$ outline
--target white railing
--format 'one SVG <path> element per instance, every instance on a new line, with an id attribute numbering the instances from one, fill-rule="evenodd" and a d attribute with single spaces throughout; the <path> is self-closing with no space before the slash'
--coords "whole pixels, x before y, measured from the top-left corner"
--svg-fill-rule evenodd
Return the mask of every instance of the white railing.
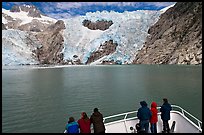
<path id="1" fill-rule="evenodd" d="M 110 116 L 106 117 L 103 118 L 103 123 L 104 121 L 105 125 L 108 125 L 121 122 L 125 122 L 129 120 L 136 119 L 138 119 L 136 115 L 137 113 L 137 111 L 131 111 L 129 112 L 123 113 Z M 172 107 L 172 112 L 175 111 L 173 112 L 178 112 L 187 120 L 192 124 L 201 132 L 202 132 L 202 122 L 199 120 L 194 116 L 179 106 L 175 105 L 171 105 Z M 125 116 L 124 117 L 118 120 L 112 120 L 111 122 L 111 119 L 116 118 L 121 116 Z M 127 118 L 129 114 L 136 114 L 133 117 Z M 158 111 L 158 115 L 160 115 L 161 114 L 159 110 L 162 107 L 157 107 Z M 174 108 L 177 109 L 175 108 L 179 109 L 179 111 L 175 110 L 174 109 Z M 195 123 L 192 121 L 190 120 L 194 120 L 197 122 Z M 190 117 L 190 118 L 186 115 L 184 114 L 188 114 Z M 109 118 L 110 122 L 106 122 Z"/>
<path id="2" fill-rule="evenodd" d="M 172 105 L 173 110 L 175 108 L 177 108 L 181 110 L 179 111 L 185 119 L 195 126 L 200 132 L 202 132 L 202 128 L 201 125 L 202 127 L 202 122 L 197 118 L 185 110 L 179 106 L 175 105 Z M 195 124 L 192 120 L 195 120 L 196 122 Z M 184 115 L 187 114 L 189 115 Z M 189 116 L 191 117 L 188 117 Z"/>

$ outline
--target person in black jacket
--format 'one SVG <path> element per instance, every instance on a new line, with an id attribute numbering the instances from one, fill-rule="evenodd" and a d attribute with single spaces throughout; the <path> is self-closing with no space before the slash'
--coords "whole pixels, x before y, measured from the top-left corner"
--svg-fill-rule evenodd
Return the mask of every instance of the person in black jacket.
<path id="1" fill-rule="evenodd" d="M 167 99 L 165 98 L 163 98 L 163 104 L 160 109 L 161 114 L 161 118 L 163 122 L 163 132 L 165 133 L 169 133 L 170 131 L 169 123 L 168 122 L 170 119 L 170 112 L 172 109 L 171 105 L 169 104 Z"/>
<path id="2" fill-rule="evenodd" d="M 138 109 L 137 116 L 140 121 L 139 120 L 140 127 L 140 129 L 141 127 L 140 132 L 143 132 L 148 133 L 149 131 L 149 122 L 152 115 L 151 111 L 150 110 L 147 106 L 147 103 L 145 101 L 141 101 L 140 103 L 141 107 Z"/>
<path id="3" fill-rule="evenodd" d="M 103 116 L 98 110 L 98 108 L 94 108 L 94 114 L 93 112 L 90 118 L 92 124 L 93 123 L 94 134 L 95 133 L 105 133 L 105 126 L 103 122 Z"/>

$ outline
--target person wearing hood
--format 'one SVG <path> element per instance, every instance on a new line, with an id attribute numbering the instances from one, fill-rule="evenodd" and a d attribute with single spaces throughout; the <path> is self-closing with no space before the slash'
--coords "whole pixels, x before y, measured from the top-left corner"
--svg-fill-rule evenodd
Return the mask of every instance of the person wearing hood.
<path id="1" fill-rule="evenodd" d="M 81 117 L 78 121 L 79 126 L 80 130 L 80 133 L 91 133 L 91 128 L 90 130 L 91 124 L 91 122 L 89 118 L 86 113 L 87 112 L 82 112 L 81 115 Z"/>
<path id="2" fill-rule="evenodd" d="M 147 103 L 145 101 L 141 101 L 140 103 L 141 107 L 138 109 L 137 116 L 138 117 L 141 129 L 141 131 L 145 131 L 145 133 L 148 133 L 149 131 L 149 122 L 152 115 L 151 111 L 150 110 L 147 106 Z"/>
<path id="3" fill-rule="evenodd" d="M 151 109 L 152 115 L 150 119 L 150 127 L 151 133 L 157 133 L 157 127 L 158 117 L 157 112 L 158 114 L 157 106 L 156 102 L 152 102 L 151 105 Z"/>
<path id="4" fill-rule="evenodd" d="M 172 109 L 171 105 L 169 104 L 167 99 L 165 98 L 163 98 L 163 104 L 160 109 L 161 114 L 161 118 L 163 122 L 163 132 L 165 133 L 169 133 L 170 131 L 169 123 L 168 122 L 170 119 L 170 112 Z"/>
<path id="5" fill-rule="evenodd" d="M 105 133 L 105 126 L 103 122 L 103 116 L 98 110 L 98 108 L 94 108 L 94 112 L 92 114 L 90 118 L 92 124 L 93 123 L 94 134 L 95 133 Z"/>

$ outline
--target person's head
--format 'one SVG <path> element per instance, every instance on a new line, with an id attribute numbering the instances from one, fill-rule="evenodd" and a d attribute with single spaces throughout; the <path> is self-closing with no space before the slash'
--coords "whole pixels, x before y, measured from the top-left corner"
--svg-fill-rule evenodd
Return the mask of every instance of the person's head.
<path id="1" fill-rule="evenodd" d="M 169 103 L 168 102 L 167 98 L 163 98 L 163 102 L 165 103 Z"/>
<path id="2" fill-rule="evenodd" d="M 147 106 L 147 103 L 145 101 L 141 101 L 140 104 L 142 107 Z"/>
<path id="3" fill-rule="evenodd" d="M 74 117 L 69 117 L 69 119 L 68 123 L 74 122 L 74 120 L 75 122 Z"/>
<path id="4" fill-rule="evenodd" d="M 94 112 L 98 112 L 98 108 L 94 108 Z"/>
<path id="5" fill-rule="evenodd" d="M 151 105 L 151 107 L 156 108 L 157 106 L 156 102 L 152 102 Z"/>
<path id="6" fill-rule="evenodd" d="M 82 112 L 81 115 L 82 118 L 85 119 L 89 117 L 87 115 L 86 112 Z"/>

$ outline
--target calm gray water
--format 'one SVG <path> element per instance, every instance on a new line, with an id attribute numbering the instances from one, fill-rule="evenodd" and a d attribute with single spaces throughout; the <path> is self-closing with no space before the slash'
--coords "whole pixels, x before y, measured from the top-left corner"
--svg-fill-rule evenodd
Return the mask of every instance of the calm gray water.
<path id="1" fill-rule="evenodd" d="M 2 132 L 63 132 L 68 117 L 73 116 L 78 120 L 82 111 L 84 111 L 91 115 L 93 108 L 98 107 L 103 114 L 105 116 L 136 110 L 140 107 L 138 103 L 142 100 L 144 100 L 150 105 L 152 101 L 156 101 L 158 105 L 162 105 L 162 98 L 164 97 L 168 98 L 170 103 L 173 104 L 179 105 L 199 119 L 202 120 L 202 66 L 189 66 L 167 65 L 136 65 L 112 66 L 77 66 L 60 68 L 42 69 L 28 69 L 24 68 L 14 69 L 2 69 Z"/>

